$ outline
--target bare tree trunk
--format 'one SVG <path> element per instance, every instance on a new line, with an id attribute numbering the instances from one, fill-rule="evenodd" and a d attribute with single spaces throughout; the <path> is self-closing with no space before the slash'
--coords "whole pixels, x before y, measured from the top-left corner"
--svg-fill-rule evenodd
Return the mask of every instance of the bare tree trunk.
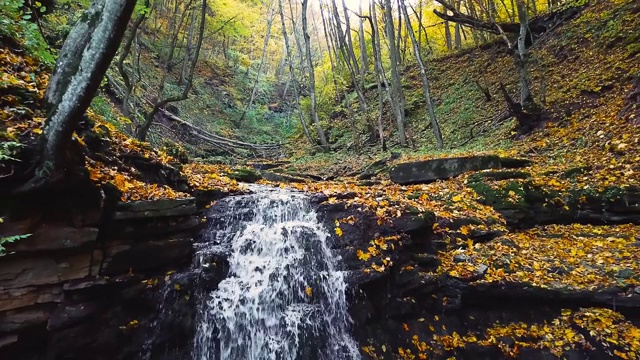
<path id="1" fill-rule="evenodd" d="M 356 74 L 360 73 L 360 68 L 356 58 L 353 44 L 351 32 L 352 32 L 350 24 L 350 18 L 347 6 L 345 0 L 342 0 L 343 10 L 345 21 L 345 33 L 347 41 L 347 50 L 353 64 L 353 69 Z"/>
<path id="2" fill-rule="evenodd" d="M 430 120 L 434 135 L 436 139 L 438 149 L 443 149 L 443 141 L 441 131 L 436 116 L 430 93 L 430 87 L 426 71 L 413 30 L 408 13 L 404 4 L 401 4 L 401 11 L 404 13 L 407 30 L 413 45 L 414 53 L 419 67 L 423 85 L 423 90 L 428 110 Z"/>
<path id="3" fill-rule="evenodd" d="M 359 82 L 357 78 L 358 74 L 354 66 L 358 66 L 353 49 L 344 40 L 346 36 L 342 30 L 341 20 L 336 3 L 336 0 L 331 0 L 335 25 L 337 32 L 336 41 L 348 70 L 353 85 L 359 100 L 359 104 L 363 113 L 367 111 L 366 99 L 362 90 L 359 85 Z M 340 57 L 336 56 L 336 61 L 340 61 Z M 349 32 L 352 30 L 348 29 L 346 30 Z"/>
<path id="4" fill-rule="evenodd" d="M 269 12 L 267 22 L 267 26 L 262 53 L 261 60 L 258 67 L 255 81 L 252 90 L 249 101 L 238 122 L 241 123 L 244 119 L 247 113 L 251 108 L 255 99 L 262 69 L 264 65 L 266 59 L 269 41 L 270 40 L 272 24 L 274 19 L 275 13 L 274 9 L 270 5 Z"/>
<path id="5" fill-rule="evenodd" d="M 369 69 L 368 55 L 367 52 L 366 40 L 364 30 L 364 18 L 360 16 L 359 21 L 359 32 L 360 54 L 362 64 L 361 69 L 361 85 L 364 86 L 366 76 Z M 359 14 L 362 15 L 362 0 L 360 0 L 359 5 Z"/>
<path id="6" fill-rule="evenodd" d="M 446 47 L 448 51 L 451 51 L 453 46 L 452 45 L 452 36 L 449 21 L 444 21 L 445 41 Z M 447 9 L 443 7 L 443 12 L 447 13 Z"/>
<path id="7" fill-rule="evenodd" d="M 313 120 L 317 131 L 321 146 L 324 151 L 329 151 L 329 145 L 326 137 L 324 131 L 321 126 L 317 111 L 317 107 L 315 89 L 315 73 L 311 51 L 310 38 L 308 31 L 307 13 L 308 3 L 309 0 L 303 0 L 302 3 L 302 14 L 301 14 L 303 30 L 303 35 L 309 78 L 309 94 L 311 102 L 311 111 Z"/>
<path id="8" fill-rule="evenodd" d="M 128 37 L 125 38 L 122 50 L 117 62 L 117 67 L 125 86 L 125 95 L 123 101 L 122 108 L 123 115 L 127 117 L 129 116 L 129 102 L 131 94 L 132 93 L 137 82 L 135 71 L 135 57 L 134 60 L 134 65 L 130 75 L 126 70 L 124 64 L 126 58 L 130 55 L 132 46 L 138 34 L 138 30 L 147 18 L 147 12 L 144 12 L 136 18 Z M 145 0 L 145 6 L 149 7 L 149 0 Z"/>
<path id="9" fill-rule="evenodd" d="M 191 11 L 191 19 L 189 28 L 187 36 L 187 42 L 184 59 L 179 81 L 179 85 L 181 86 L 186 83 L 188 72 L 189 64 L 192 56 L 193 48 L 193 42 L 194 32 L 196 20 L 196 11 Z"/>
<path id="10" fill-rule="evenodd" d="M 333 33 L 330 33 L 327 25 L 327 21 L 322 11 L 321 12 L 321 17 L 323 28 L 323 32 L 328 52 L 329 59 L 332 72 L 332 79 L 335 91 L 336 97 L 336 101 L 339 101 L 339 97 L 338 84 L 336 74 L 337 64 L 339 61 L 333 37 Z M 323 6 L 322 0 L 320 0 L 320 6 Z M 334 58 L 334 54 L 335 55 L 335 61 Z"/>
<path id="11" fill-rule="evenodd" d="M 517 44 L 517 61 L 516 61 L 519 73 L 519 77 L 521 93 L 520 100 L 524 110 L 527 111 L 531 110 L 535 104 L 531 93 L 530 84 L 530 80 L 527 68 L 528 52 L 526 48 L 526 39 L 528 32 L 527 23 L 528 25 L 528 20 L 527 9 L 524 0 L 517 0 L 518 15 L 520 23 L 520 32 Z"/>
<path id="12" fill-rule="evenodd" d="M 389 52 L 391 68 L 391 84 L 392 102 L 396 103 L 395 111 L 397 127 L 399 135 L 400 146 L 406 146 L 407 142 L 405 126 L 404 103 L 404 95 L 400 75 L 398 69 L 399 60 L 398 59 L 398 50 L 395 44 L 395 32 L 391 10 L 391 0 L 385 0 L 385 25 L 389 46 Z"/>
<path id="13" fill-rule="evenodd" d="M 454 33 L 454 47 L 456 50 L 460 50 L 462 46 L 461 31 L 461 25 L 458 23 L 455 24 Z M 457 0 L 455 4 L 456 7 L 459 11 L 461 3 L 461 0 Z"/>
<path id="14" fill-rule="evenodd" d="M 375 6 L 375 2 L 370 2 L 370 12 L 371 16 L 368 18 L 370 23 L 372 33 L 371 37 L 372 41 L 372 46 L 374 58 L 374 66 L 379 98 L 379 104 L 377 121 L 379 137 L 384 152 L 387 148 L 384 133 L 384 128 L 382 120 L 384 101 L 384 92 L 390 99 L 389 92 L 389 87 L 386 81 L 381 59 L 381 48 L 379 34 L 377 26 L 377 19 Z M 393 109 L 393 104 L 390 105 Z"/>
<path id="15" fill-rule="evenodd" d="M 69 146 L 73 133 L 88 107 L 114 56 L 125 33 L 127 25 L 135 5 L 136 0 L 94 0 L 89 9 L 72 29 L 64 43 L 54 72 L 45 95 L 45 100 L 51 109 L 45 125 L 42 140 L 42 155 L 40 164 L 33 178 L 17 191 L 31 191 L 63 178 L 69 166 Z"/>
<path id="16" fill-rule="evenodd" d="M 291 53 L 291 49 L 288 36 L 286 29 L 286 25 L 282 2 L 284 0 L 278 0 L 278 3 L 280 15 L 282 30 L 284 41 L 286 54 L 286 62 L 288 63 L 290 75 L 292 80 L 293 90 L 295 102 L 295 106 L 298 112 L 303 130 L 305 136 L 311 144 L 315 144 L 311 136 L 302 111 L 299 101 L 299 93 L 295 76 L 293 61 Z M 295 23 L 293 25 L 295 28 Z"/>
<path id="17" fill-rule="evenodd" d="M 136 137 L 141 141 L 145 141 L 156 115 L 169 103 L 181 101 L 187 99 L 193 85 L 193 81 L 195 73 L 195 68 L 199 58 L 203 40 L 206 21 L 207 5 L 207 0 L 202 0 L 199 29 L 198 34 L 198 39 L 195 50 L 194 55 L 190 64 L 189 72 L 187 77 L 187 81 L 182 91 L 182 93 L 176 96 L 163 98 L 163 99 L 156 102 L 150 111 L 146 114 L 144 123 L 137 129 Z M 166 78 L 168 75 L 168 68 L 166 70 L 162 80 L 158 94 L 159 98 L 161 97 L 166 83 Z M 173 50 L 171 50 L 171 54 L 168 59 L 167 63 L 167 67 L 170 66 Z M 174 34 L 174 44 L 178 34 Z M 176 31 L 179 31 L 180 25 Z"/>

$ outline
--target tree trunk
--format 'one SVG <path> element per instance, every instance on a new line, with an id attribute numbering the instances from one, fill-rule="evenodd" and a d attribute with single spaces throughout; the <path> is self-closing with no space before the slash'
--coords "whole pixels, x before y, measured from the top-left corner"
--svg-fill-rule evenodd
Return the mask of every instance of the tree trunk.
<path id="1" fill-rule="evenodd" d="M 55 181 L 64 176 L 67 169 L 69 145 L 74 131 L 90 104 L 116 52 L 123 37 L 136 2 L 135 0 L 94 0 L 89 9 L 73 27 L 64 43 L 54 72 L 46 92 L 45 99 L 50 109 L 43 135 L 43 151 L 40 165 L 34 178 L 22 187 L 21 191 L 28 191 Z"/>
<path id="2" fill-rule="evenodd" d="M 359 100 L 359 104 L 363 113 L 367 111 L 366 99 L 362 90 L 359 85 L 358 76 L 358 72 L 354 66 L 358 67 L 356 59 L 352 46 L 344 42 L 345 36 L 348 40 L 351 35 L 346 36 L 342 30 L 341 20 L 336 3 L 336 0 L 331 0 L 335 24 L 335 28 L 337 31 L 336 41 L 348 70 L 353 85 Z M 336 61 L 340 62 L 340 57 L 336 56 Z M 351 29 L 347 28 L 347 32 L 350 33 Z M 346 6 L 342 9 L 346 11 Z"/>
<path id="3" fill-rule="evenodd" d="M 129 116 L 129 100 L 132 93 L 137 82 L 136 80 L 135 65 L 131 71 L 131 75 L 125 70 L 124 62 L 129 55 L 134 42 L 137 38 L 138 30 L 147 18 L 147 12 L 145 11 L 136 18 L 129 35 L 125 40 L 121 53 L 118 59 L 117 66 L 119 72 L 123 80 L 125 87 L 125 95 L 123 101 L 122 108 L 123 115 L 127 117 Z M 145 0 L 145 6 L 149 8 L 149 0 Z M 136 62 L 134 56 L 134 64 Z"/>
<path id="4" fill-rule="evenodd" d="M 379 104 L 377 121 L 379 137 L 384 152 L 387 148 L 384 133 L 384 128 L 382 120 L 384 101 L 384 93 L 386 93 L 389 98 L 389 88 L 387 84 L 381 60 L 381 48 L 378 29 L 377 26 L 377 18 L 376 14 L 375 3 L 371 1 L 370 6 L 370 15 L 369 20 L 371 28 L 371 37 L 374 60 L 374 68 L 375 72 L 379 98 Z M 393 109 L 393 104 L 390 105 Z M 383 84 L 385 85 L 383 90 Z"/>
<path id="5" fill-rule="evenodd" d="M 267 22 L 267 26 L 262 53 L 261 60 L 258 67 L 255 81 L 252 90 L 249 101 L 238 122 L 241 123 L 244 119 L 247 113 L 251 108 L 255 99 L 262 69 L 264 65 L 266 59 L 269 41 L 270 40 L 271 32 L 272 25 L 275 13 L 274 9 L 270 7 Z"/>
<path id="6" fill-rule="evenodd" d="M 407 142 L 405 126 L 404 105 L 404 95 L 400 76 L 398 68 L 399 61 L 398 59 L 399 55 L 395 40 L 395 32 L 391 10 L 392 9 L 390 0 L 385 0 L 385 25 L 389 46 L 389 50 L 391 74 L 392 102 L 396 103 L 395 111 L 397 127 L 399 135 L 400 146 L 406 146 Z"/>
<path id="7" fill-rule="evenodd" d="M 206 21 L 207 5 L 207 0 L 202 0 L 198 37 L 194 54 L 190 64 L 189 71 L 186 83 L 181 94 L 173 97 L 167 97 L 155 103 L 150 111 L 145 115 L 145 120 L 137 130 L 136 137 L 141 141 L 145 141 L 156 115 L 169 103 L 181 101 L 187 99 L 193 85 L 193 81 L 195 73 L 195 68 L 197 64 L 202 46 Z M 159 98 L 162 98 L 162 94 L 165 86 L 174 49 L 172 49 L 165 68 L 165 73 L 162 80 L 158 94 Z M 175 40 L 178 34 L 174 34 L 174 47 L 175 49 Z M 189 4 L 193 3 L 190 0 Z"/>
<path id="8" fill-rule="evenodd" d="M 405 22 L 409 36 L 413 45 L 414 53 L 419 67 L 423 85 L 423 90 L 428 110 L 430 121 L 437 144 L 438 149 L 443 149 L 443 141 L 441 131 L 436 116 L 435 111 L 430 94 L 430 87 L 426 71 L 413 30 L 408 13 L 403 3 L 400 7 L 405 17 Z"/>
<path id="9" fill-rule="evenodd" d="M 449 21 L 445 20 L 444 22 L 445 40 L 447 50 L 450 51 L 452 50 L 452 36 Z M 443 7 L 443 12 L 447 14 L 447 9 Z"/>
<path id="10" fill-rule="evenodd" d="M 196 12 L 192 11 L 190 24 L 187 36 L 187 42 L 183 64 L 180 76 L 179 84 L 180 86 L 184 85 L 187 79 L 190 60 L 191 60 L 193 49 L 193 41 L 195 28 L 196 18 Z"/>
<path id="11" fill-rule="evenodd" d="M 359 20 L 359 35 L 360 55 L 362 64 L 361 67 L 361 85 L 364 86 L 366 76 L 369 69 L 369 64 L 367 50 L 365 35 L 364 30 L 364 18 L 360 17 Z M 362 0 L 360 0 L 359 5 L 359 12 L 362 16 Z"/>
<path id="12" fill-rule="evenodd" d="M 311 136 L 302 111 L 300 107 L 299 98 L 299 93 L 296 80 L 291 52 L 288 35 L 286 30 L 286 26 L 285 19 L 282 2 L 284 0 L 278 0 L 282 31 L 284 40 L 284 44 L 286 53 L 286 61 L 288 64 L 290 73 L 294 96 L 294 103 L 299 115 L 304 134 L 311 144 L 315 144 Z M 295 23 L 293 25 L 295 28 Z"/>
<path id="13" fill-rule="evenodd" d="M 520 24 L 520 34 L 517 42 L 518 46 L 517 53 L 517 66 L 519 73 L 519 78 L 521 93 L 520 101 L 525 111 L 533 110 L 534 104 L 533 98 L 531 93 L 529 76 L 527 68 L 527 62 L 528 52 L 526 48 L 526 39 L 528 32 L 528 19 L 526 6 L 523 0 L 517 0 L 518 15 Z"/>
<path id="14" fill-rule="evenodd" d="M 301 14 L 303 30 L 303 36 L 308 69 L 309 79 L 309 93 L 311 104 L 311 113 L 317 131 L 321 146 L 324 151 L 329 151 L 329 145 L 326 137 L 324 131 L 321 126 L 317 111 L 317 107 L 315 89 L 315 73 L 311 51 L 310 38 L 308 31 L 307 13 L 308 3 L 309 0 L 303 0 L 302 3 L 302 14 Z"/>

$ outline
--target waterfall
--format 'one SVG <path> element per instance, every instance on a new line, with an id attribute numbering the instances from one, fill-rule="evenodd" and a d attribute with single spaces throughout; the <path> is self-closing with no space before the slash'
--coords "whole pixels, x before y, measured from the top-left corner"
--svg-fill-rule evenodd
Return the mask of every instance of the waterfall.
<path id="1" fill-rule="evenodd" d="M 200 294 L 196 334 L 193 351 L 193 360 L 205 360 L 320 359 L 325 360 L 360 359 L 358 348 L 349 333 L 350 318 L 348 314 L 343 273 L 337 269 L 337 258 L 330 252 L 329 235 L 304 194 L 283 190 L 255 186 L 252 194 L 223 199 L 209 210 L 210 223 L 197 250 L 197 265 L 203 270 L 220 264 L 212 263 L 212 258 L 226 257 L 230 273 L 215 289 Z"/>

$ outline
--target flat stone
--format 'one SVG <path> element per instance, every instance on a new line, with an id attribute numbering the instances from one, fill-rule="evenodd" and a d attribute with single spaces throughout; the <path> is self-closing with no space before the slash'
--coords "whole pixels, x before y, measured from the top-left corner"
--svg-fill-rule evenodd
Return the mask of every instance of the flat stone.
<path id="1" fill-rule="evenodd" d="M 56 309 L 48 320 L 47 326 L 47 330 L 52 331 L 60 330 L 60 329 L 74 325 L 84 320 L 89 316 L 95 313 L 97 309 L 96 305 L 89 303 L 84 304 L 63 304 Z"/>
<path id="2" fill-rule="evenodd" d="M 23 253 L 45 251 L 79 248 L 89 244 L 95 243 L 99 230 L 91 227 L 79 228 L 61 226 L 43 225 L 35 230 L 33 234 L 29 237 L 7 245 L 7 253 Z"/>
<path id="3" fill-rule="evenodd" d="M 469 171 L 477 171 L 489 169 L 512 168 L 517 168 L 526 166 L 531 164 L 529 160 L 521 159 L 501 158 L 497 156 L 486 155 L 488 156 L 461 157 L 453 158 L 444 158 L 413 162 L 401 163 L 393 167 L 390 172 L 390 177 L 393 182 L 400 184 L 408 184 L 427 183 L 439 180 L 448 179 L 462 174 Z"/>
<path id="4" fill-rule="evenodd" d="M 7 258 L 0 260 L 0 288 L 8 289 L 38 285 L 55 284 L 74 279 L 79 279 L 89 275 L 91 266 L 91 253 L 66 256 L 47 256 L 23 258 Z"/>
<path id="5" fill-rule="evenodd" d="M 62 301 L 63 297 L 62 287 L 58 285 L 59 286 L 31 286 L 4 290 L 0 290 L 0 311 L 10 310 L 29 306 L 42 303 L 58 303 Z"/>
<path id="6" fill-rule="evenodd" d="M 475 271 L 475 274 L 480 277 L 484 276 L 488 270 L 490 268 L 486 265 L 484 264 L 480 264 Z"/>
<path id="7" fill-rule="evenodd" d="M 130 239 L 138 241 L 142 241 L 146 239 L 156 239 L 172 234 L 188 232 L 192 231 L 201 225 L 201 218 L 195 215 L 182 217 L 168 217 L 155 219 L 137 220 L 128 221 L 124 220 L 119 221 L 117 225 L 103 229 L 107 238 L 114 239 Z"/>
<path id="8" fill-rule="evenodd" d="M 305 179 L 292 176 L 284 174 L 277 173 L 270 171 L 262 171 L 261 174 L 264 179 L 268 181 L 276 182 L 289 183 L 302 183 L 306 181 Z"/>
<path id="9" fill-rule="evenodd" d="M 193 239 L 189 237 L 183 238 L 160 241 L 155 241 L 133 244 L 115 244 L 107 248 L 105 258 L 102 274 L 109 275 L 125 274 L 131 271 L 139 271 L 156 269 L 171 265 L 176 266 L 185 261 L 189 261 L 193 252 Z"/>
<path id="10" fill-rule="evenodd" d="M 453 259 L 453 260 L 455 263 L 459 263 L 466 262 L 468 259 L 468 257 L 464 255 L 455 255 Z"/>
<path id="11" fill-rule="evenodd" d="M 11 335 L 5 336 L 1 336 L 0 339 L 0 348 L 13 344 L 18 342 L 18 335 L 12 334 Z"/>
<path id="12" fill-rule="evenodd" d="M 149 218 L 160 217 L 183 216 L 193 215 L 197 213 L 196 201 L 195 198 L 187 198 L 185 199 L 169 199 L 142 201 L 119 203 L 114 214 L 114 220 Z"/>
<path id="13" fill-rule="evenodd" d="M 53 306 L 45 306 L 39 305 L 28 308 L 8 311 L 7 311 L 0 314 L 0 332 L 16 332 L 29 327 L 39 325 L 45 325 L 49 318 L 53 310 Z"/>

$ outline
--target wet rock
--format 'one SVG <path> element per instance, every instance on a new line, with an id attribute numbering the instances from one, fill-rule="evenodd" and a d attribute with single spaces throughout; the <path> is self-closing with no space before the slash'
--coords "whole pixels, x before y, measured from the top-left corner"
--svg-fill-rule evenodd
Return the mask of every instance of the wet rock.
<path id="1" fill-rule="evenodd" d="M 456 263 L 460 263 L 468 261 L 468 257 L 464 255 L 459 254 L 454 256 L 453 261 Z"/>
<path id="2" fill-rule="evenodd" d="M 408 184 L 427 183 L 439 180 L 448 179 L 462 174 L 469 171 L 478 171 L 487 169 L 514 168 L 524 167 L 530 165 L 530 161 L 523 159 L 517 159 L 501 158 L 497 156 L 477 156 L 473 157 L 444 158 L 398 164 L 391 169 L 390 173 L 390 177 L 393 182 L 400 184 Z"/>
<path id="3" fill-rule="evenodd" d="M 122 274 L 131 271 L 135 272 L 153 269 L 161 269 L 169 265 L 176 266 L 190 262 L 193 251 L 192 244 L 194 243 L 192 238 L 187 237 L 160 241 L 151 241 L 133 245 L 127 244 L 117 245 L 113 245 L 106 250 L 105 259 L 102 271 L 102 274 L 107 275 Z"/>
<path id="4" fill-rule="evenodd" d="M 427 269 L 434 269 L 441 265 L 441 260 L 435 255 L 429 254 L 412 254 L 412 260 L 416 262 L 418 265 Z"/>
<path id="5" fill-rule="evenodd" d="M 114 239 L 142 241 L 149 239 L 155 240 L 159 237 L 165 237 L 172 234 L 185 233 L 196 230 L 202 224 L 201 217 L 193 215 L 193 216 L 168 217 L 144 219 L 122 220 L 116 221 L 112 226 L 108 226 L 101 231 L 107 238 Z"/>
<path id="6" fill-rule="evenodd" d="M 47 327 L 47 331 L 55 331 L 75 325 L 83 321 L 96 312 L 98 308 L 95 303 L 82 303 L 78 304 L 63 304 L 56 309 L 48 320 Z"/>
<path id="7" fill-rule="evenodd" d="M 436 220 L 435 214 L 428 212 L 423 214 L 415 214 L 407 213 L 393 220 L 393 224 L 396 229 L 401 232 L 412 235 L 420 235 L 420 237 L 427 237 L 433 233 L 432 228 Z"/>
<path id="8" fill-rule="evenodd" d="M 151 218 L 193 215 L 197 213 L 196 202 L 195 198 L 188 198 L 184 199 L 170 199 L 143 201 L 137 201 L 118 204 L 116 211 L 113 216 L 114 220 L 130 219 Z"/>

